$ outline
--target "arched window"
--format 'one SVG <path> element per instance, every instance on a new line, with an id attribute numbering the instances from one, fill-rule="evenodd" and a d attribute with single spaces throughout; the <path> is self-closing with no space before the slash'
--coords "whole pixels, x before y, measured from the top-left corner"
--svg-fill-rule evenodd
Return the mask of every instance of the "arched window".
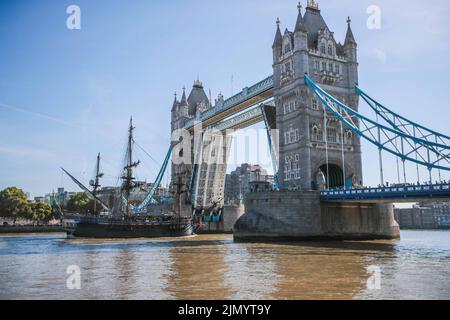
<path id="1" fill-rule="evenodd" d="M 321 46 L 320 50 L 322 54 L 326 54 L 326 48 L 325 44 L 321 44 Z"/>
<path id="2" fill-rule="evenodd" d="M 313 125 L 312 130 L 312 140 L 315 141 L 322 141 L 323 139 L 323 132 L 317 125 Z"/>
<path id="3" fill-rule="evenodd" d="M 332 45 L 328 45 L 328 55 L 331 55 L 332 57 L 333 53 L 333 49 Z"/>
<path id="4" fill-rule="evenodd" d="M 291 44 L 290 43 L 286 43 L 285 46 L 285 51 L 284 52 L 285 54 L 291 51 Z"/>

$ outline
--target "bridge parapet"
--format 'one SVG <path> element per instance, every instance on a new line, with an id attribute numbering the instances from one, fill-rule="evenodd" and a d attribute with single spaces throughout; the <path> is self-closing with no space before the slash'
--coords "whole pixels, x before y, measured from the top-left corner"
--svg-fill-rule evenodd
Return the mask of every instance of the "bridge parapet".
<path id="1" fill-rule="evenodd" d="M 450 184 L 444 184 L 422 185 L 410 185 L 386 187 L 340 190 L 331 190 L 321 191 L 320 195 L 322 202 L 341 202 L 352 201 L 383 202 L 407 202 L 430 201 L 446 201 L 450 202 Z"/>
<path id="2" fill-rule="evenodd" d="M 203 121 L 219 113 L 231 108 L 268 90 L 273 88 L 273 76 L 270 76 L 250 87 L 246 87 L 239 93 L 224 101 L 222 106 L 216 105 L 211 109 L 202 113 L 199 117 L 191 119 L 185 124 L 184 128 L 187 129 L 193 127 L 196 121 Z"/>

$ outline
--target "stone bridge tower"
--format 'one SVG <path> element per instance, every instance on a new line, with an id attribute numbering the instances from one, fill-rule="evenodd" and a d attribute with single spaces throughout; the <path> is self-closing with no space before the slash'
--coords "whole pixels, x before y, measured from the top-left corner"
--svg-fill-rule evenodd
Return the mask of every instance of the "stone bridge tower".
<path id="1" fill-rule="evenodd" d="M 325 90 L 347 105 L 358 111 L 358 97 L 355 93 L 354 87 L 358 80 L 357 44 L 355 40 L 348 20 L 347 32 L 344 44 L 336 42 L 334 34 L 328 27 L 316 2 L 309 0 L 305 14 L 302 15 L 301 5 L 298 6 L 298 18 L 293 32 L 285 30 L 283 35 L 280 30 L 280 21 L 277 19 L 277 28 L 273 48 L 274 93 L 277 113 L 277 127 L 280 131 L 279 170 L 279 180 L 281 189 L 316 190 L 325 187 L 328 182 L 330 188 L 362 184 L 361 152 L 360 139 L 345 127 L 341 128 L 341 124 L 329 112 L 324 117 L 324 109 L 322 104 L 304 82 L 304 74 L 306 73 Z"/>
<path id="2" fill-rule="evenodd" d="M 210 209 L 222 206 L 224 201 L 224 190 L 226 167 L 226 159 L 230 146 L 231 140 L 221 132 L 212 132 L 202 128 L 196 132 L 197 126 L 194 126 L 194 132 L 183 129 L 188 121 L 200 118 L 200 114 L 210 110 L 212 106 L 204 90 L 202 83 L 197 78 L 187 99 L 184 87 L 182 96 L 180 101 L 175 97 L 171 112 L 171 125 L 172 139 L 173 153 L 171 171 L 172 190 L 176 192 L 176 188 L 181 188 L 181 199 L 175 198 L 175 211 L 180 210 L 184 216 L 190 216 L 192 207 L 197 210 Z M 220 94 L 216 105 L 221 103 L 223 99 Z M 190 141 L 186 144 L 177 142 L 185 142 Z"/>

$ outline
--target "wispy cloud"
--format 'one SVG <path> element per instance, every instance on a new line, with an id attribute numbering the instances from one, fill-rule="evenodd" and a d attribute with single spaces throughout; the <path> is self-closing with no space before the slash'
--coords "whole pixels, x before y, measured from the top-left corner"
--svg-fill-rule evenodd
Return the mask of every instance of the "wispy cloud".
<path id="1" fill-rule="evenodd" d="M 70 122 L 51 116 L 33 111 L 32 111 L 14 106 L 9 105 L 1 103 L 0 104 L 0 108 L 5 108 L 13 111 L 18 112 L 32 116 L 37 117 L 51 121 L 56 122 L 60 124 L 74 128 L 78 128 L 76 125 Z"/>
<path id="2" fill-rule="evenodd" d="M 8 157 L 24 159 L 25 158 L 29 160 L 31 159 L 36 160 L 47 160 L 56 156 L 54 154 L 44 149 L 26 146 L 0 146 L 0 155 L 6 156 Z"/>
<path id="3" fill-rule="evenodd" d="M 450 5 L 448 1 L 434 1 L 432 5 L 424 5 L 423 1 L 407 1 L 403 0 L 399 1 L 390 1 L 380 0 L 375 3 L 381 8 L 382 22 L 382 29 L 368 32 L 365 30 L 359 30 L 371 42 L 366 42 L 362 50 L 368 52 L 375 52 L 377 57 L 380 58 L 379 52 L 381 47 L 385 57 L 388 55 L 392 58 L 395 58 L 395 63 L 403 62 L 405 66 L 415 61 L 420 61 L 424 55 L 432 55 L 436 57 L 444 58 L 448 51 L 449 47 L 448 41 L 442 41 L 450 36 L 450 30 L 446 21 L 450 12 Z M 384 59 L 379 59 L 382 64 L 387 61 Z M 372 48 L 368 43 L 372 44 L 377 47 Z"/>

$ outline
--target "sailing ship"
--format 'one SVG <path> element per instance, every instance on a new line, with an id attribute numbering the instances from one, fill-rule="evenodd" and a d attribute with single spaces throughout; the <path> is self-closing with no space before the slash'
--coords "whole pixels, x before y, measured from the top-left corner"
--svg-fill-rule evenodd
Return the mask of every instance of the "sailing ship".
<path id="1" fill-rule="evenodd" d="M 85 193 L 94 203 L 94 209 L 92 215 L 77 215 L 67 216 L 64 222 L 65 228 L 68 235 L 76 237 L 101 238 L 135 238 L 191 236 L 194 232 L 192 217 L 181 217 L 180 211 L 176 212 L 168 207 L 162 212 L 156 214 L 151 210 L 152 195 L 147 195 L 146 199 L 139 205 L 132 201 L 132 191 L 139 187 L 134 176 L 134 169 L 140 165 L 140 161 L 133 161 L 133 132 L 134 128 L 131 117 L 129 126 L 125 162 L 120 178 L 122 182 L 115 192 L 112 206 L 101 200 L 98 193 L 100 185 L 100 179 L 104 176 L 100 171 L 100 153 L 97 157 L 96 171 L 95 178 L 90 182 L 91 190 L 84 185 L 66 170 L 62 169 Z M 151 189 L 158 188 L 159 182 L 155 182 Z M 170 152 L 165 161 L 166 166 Z M 158 177 L 162 178 L 161 171 Z"/>

